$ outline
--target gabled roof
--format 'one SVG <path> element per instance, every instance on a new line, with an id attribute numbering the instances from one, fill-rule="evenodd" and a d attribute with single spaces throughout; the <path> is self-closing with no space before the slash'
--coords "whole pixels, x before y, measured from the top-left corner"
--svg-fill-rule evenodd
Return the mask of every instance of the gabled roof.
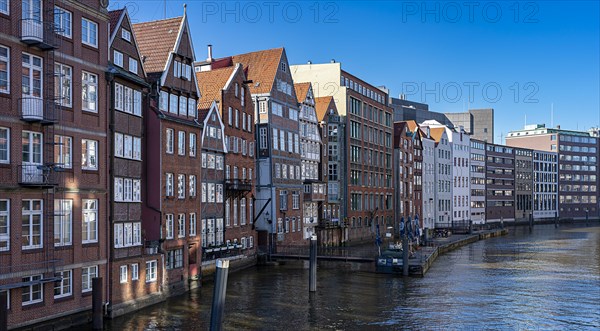
<path id="1" fill-rule="evenodd" d="M 234 73 L 234 72 L 237 67 L 228 67 L 195 73 L 198 87 L 202 96 L 201 102 L 198 103 L 198 109 L 201 110 L 209 109 L 213 101 L 219 101 L 221 98 L 221 92 L 224 88 L 230 78 Z"/>
<path id="2" fill-rule="evenodd" d="M 268 93 L 272 90 L 281 59 L 283 55 L 284 48 L 276 48 L 272 49 L 259 51 L 237 55 L 231 57 L 233 63 L 242 63 L 246 72 L 247 79 L 251 80 L 254 82 L 248 85 L 252 94 L 259 94 Z"/>
<path id="3" fill-rule="evenodd" d="M 329 110 L 330 109 L 334 109 L 334 114 L 338 114 L 336 106 L 334 101 L 333 96 L 326 96 L 324 97 L 319 97 L 315 98 L 315 108 L 317 116 L 318 121 L 322 121 Z M 330 107 L 331 103 L 333 107 Z"/>
<path id="4" fill-rule="evenodd" d="M 418 124 L 413 120 L 404 121 L 407 123 L 407 124 L 410 131 L 413 132 L 419 128 Z"/>
<path id="5" fill-rule="evenodd" d="M 132 25 L 140 52 L 145 58 L 144 64 L 147 74 L 158 73 L 165 71 L 167 62 L 176 44 L 184 16 L 160 20 L 134 24 Z"/>
<path id="6" fill-rule="evenodd" d="M 446 129 L 445 127 L 430 127 L 430 134 L 432 138 L 436 143 L 436 144 L 439 143 Z"/>
<path id="7" fill-rule="evenodd" d="M 296 83 L 295 82 L 294 87 L 296 94 L 297 100 L 299 103 L 303 103 L 306 99 L 308 92 L 310 89 L 311 83 L 309 82 L 305 82 L 303 83 Z"/>
<path id="8" fill-rule="evenodd" d="M 120 9 L 109 11 L 110 27 L 109 25 L 111 33 L 115 30 L 115 26 L 117 26 L 120 21 L 122 13 L 126 10 L 123 8 L 124 9 Z"/>

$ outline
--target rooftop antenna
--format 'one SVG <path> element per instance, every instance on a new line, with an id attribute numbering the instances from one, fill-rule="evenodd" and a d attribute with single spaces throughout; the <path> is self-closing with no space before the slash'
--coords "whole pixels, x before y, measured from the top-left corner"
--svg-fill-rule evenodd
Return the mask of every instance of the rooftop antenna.
<path id="1" fill-rule="evenodd" d="M 166 19 L 166 5 L 167 7 L 166 2 L 166 0 L 164 0 L 163 3 L 164 3 L 163 10 L 163 18 Z"/>
<path id="2" fill-rule="evenodd" d="M 553 103 L 551 103 L 551 123 L 550 127 L 552 128 L 554 127 L 553 122 L 554 118 L 553 111 Z"/>
<path id="3" fill-rule="evenodd" d="M 527 125 L 527 114 L 525 114 L 525 123 L 524 124 L 526 128 Z"/>

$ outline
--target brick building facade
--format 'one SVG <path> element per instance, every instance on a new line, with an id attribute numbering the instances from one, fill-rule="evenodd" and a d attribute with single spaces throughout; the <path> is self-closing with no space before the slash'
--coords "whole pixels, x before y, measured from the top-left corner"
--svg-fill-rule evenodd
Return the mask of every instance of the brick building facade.
<path id="1" fill-rule="evenodd" d="M 109 16 L 101 1 L 46 1 L 34 0 L 29 2 L 11 1 L 0 12 L 0 66 L 6 75 L 0 82 L 0 143 L 3 151 L 0 158 L 0 291 L 7 291 L 9 300 L 8 323 L 10 327 L 22 327 L 51 320 L 54 326 L 65 326 L 58 318 L 69 314 L 86 313 L 92 307 L 91 278 L 103 277 L 106 298 L 110 272 L 107 268 L 108 217 L 107 204 L 108 143 L 107 138 L 108 123 L 107 102 L 109 94 L 104 76 L 107 65 Z"/>

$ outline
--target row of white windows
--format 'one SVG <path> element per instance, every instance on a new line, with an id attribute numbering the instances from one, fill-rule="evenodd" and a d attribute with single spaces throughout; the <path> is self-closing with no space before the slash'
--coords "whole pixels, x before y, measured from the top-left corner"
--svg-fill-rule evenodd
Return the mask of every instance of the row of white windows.
<path id="1" fill-rule="evenodd" d="M 232 107 L 228 107 L 228 126 L 234 126 L 239 129 L 241 123 L 242 130 L 252 132 L 253 121 L 252 120 L 252 115 L 242 112 L 241 119 L 239 113 L 241 112 L 237 109 L 233 110 Z"/>
<path id="2" fill-rule="evenodd" d="M 22 53 L 22 67 L 21 71 L 22 87 L 22 97 L 43 98 L 43 58 L 26 53 Z M 63 64 L 55 63 L 55 90 L 56 102 L 61 105 L 67 107 L 72 107 L 73 101 L 72 95 L 73 77 L 73 68 Z M 95 113 L 99 110 L 97 104 L 98 100 L 97 90 L 98 88 L 98 76 L 85 71 L 81 71 L 81 90 L 82 110 Z M 10 68 L 10 48 L 0 45 L 0 93 L 10 93 L 10 81 L 11 77 Z"/>
<path id="3" fill-rule="evenodd" d="M 285 164 L 275 163 L 275 178 L 290 179 L 294 180 L 295 179 L 301 180 L 300 166 L 297 166 Z M 289 172 L 288 171 L 288 165 L 289 167 Z M 288 178 L 288 172 L 289 176 Z"/>
<path id="4" fill-rule="evenodd" d="M 165 230 L 165 239 L 173 239 L 175 235 L 174 220 L 174 214 L 166 214 Z M 186 214 L 181 213 L 177 215 L 177 238 L 185 238 L 186 234 Z M 189 213 L 189 236 L 191 237 L 197 235 L 197 222 L 196 213 Z"/>
<path id="5" fill-rule="evenodd" d="M 187 64 L 181 62 L 177 60 L 174 60 L 173 67 L 173 74 L 175 77 L 191 81 L 192 75 L 191 77 L 192 73 L 191 66 Z"/>
<path id="6" fill-rule="evenodd" d="M 237 198 L 233 199 L 227 199 L 225 202 L 225 226 L 230 227 L 232 223 L 232 217 L 233 219 L 233 226 L 246 225 L 248 221 L 252 225 L 254 215 L 252 199 L 248 199 L 248 205 L 246 202 L 246 198 L 239 199 L 239 210 L 238 207 L 238 199 Z"/>
<path id="7" fill-rule="evenodd" d="M 7 309 L 10 309 L 10 293 L 20 291 L 22 307 L 23 306 L 44 302 L 44 284 L 41 280 L 45 277 L 40 274 L 24 277 L 22 278 L 22 282 L 30 284 L 19 289 L 0 291 L 7 293 Z M 55 276 L 61 279 L 54 282 L 53 290 L 55 299 L 73 296 L 73 269 L 56 272 Z M 81 268 L 81 293 L 92 292 L 92 279 L 99 276 L 99 266 L 95 265 Z M 157 260 L 146 261 L 146 283 L 157 281 Z M 128 281 L 128 265 L 120 266 L 120 278 L 122 284 Z M 131 281 L 139 280 L 139 264 L 131 264 Z"/>
<path id="8" fill-rule="evenodd" d="M 130 159 L 137 160 L 141 160 L 141 138 L 128 135 L 116 132 L 114 138 L 114 144 L 115 156 Z"/>
<path id="9" fill-rule="evenodd" d="M 252 181 L 253 179 L 253 170 L 252 168 L 248 168 L 248 169 L 244 167 L 241 168 L 241 178 L 239 173 L 239 169 L 237 166 L 233 166 L 233 174 L 231 174 L 231 167 L 230 165 L 226 165 L 225 169 L 225 179 L 237 179 L 248 180 Z"/>
<path id="10" fill-rule="evenodd" d="M 34 249 L 43 247 L 44 233 L 44 217 L 43 200 L 21 200 L 21 207 L 22 212 L 21 223 L 21 235 L 22 249 Z M 73 200 L 69 200 L 65 199 L 61 200 L 58 199 L 54 201 L 54 234 L 53 238 L 55 246 L 65 246 L 72 245 L 73 241 Z M 98 242 L 98 200 L 92 199 L 82 199 L 81 240 L 83 244 Z M 6 251 L 10 250 L 10 241 L 11 219 L 10 206 L 11 200 L 4 199 L 0 201 L 0 251 Z"/>
<path id="11" fill-rule="evenodd" d="M 114 223 L 114 247 L 117 248 L 139 246 L 142 244 L 141 233 L 141 222 L 127 222 L 123 223 Z"/>
<path id="12" fill-rule="evenodd" d="M 281 234 L 285 232 L 285 233 L 294 232 L 298 231 L 298 232 L 302 231 L 302 222 L 300 219 L 296 220 L 296 217 L 292 217 L 291 219 L 286 217 L 284 222 L 283 218 L 278 218 L 277 227 L 277 232 Z"/>
<path id="13" fill-rule="evenodd" d="M 197 112 L 197 101 L 192 98 L 188 98 L 184 96 L 178 96 L 174 94 L 170 94 L 164 91 L 160 91 L 159 108 L 162 111 L 189 117 L 196 118 Z"/>
<path id="14" fill-rule="evenodd" d="M 373 90 L 372 90 L 367 87 L 360 84 L 359 83 L 347 78 L 348 77 L 340 76 L 340 85 L 348 87 L 363 95 L 372 99 L 380 103 L 385 103 L 385 96 L 377 93 Z"/>
<path id="15" fill-rule="evenodd" d="M 211 153 L 202 152 L 201 159 L 201 164 L 202 168 L 214 169 L 219 170 L 223 170 L 224 160 L 224 156 Z"/>
<path id="16" fill-rule="evenodd" d="M 129 87 L 121 85 L 122 84 L 115 83 L 115 90 L 114 109 L 138 116 L 142 116 L 142 95 L 141 91 L 135 90 Z"/>
<path id="17" fill-rule="evenodd" d="M 300 154 L 299 145 L 300 141 L 299 140 L 299 135 L 296 133 L 288 132 L 274 128 L 273 131 L 273 140 L 272 138 L 273 145 L 273 149 L 276 150 L 286 151 L 286 132 L 287 134 L 287 151 L 292 153 Z"/>
<path id="18" fill-rule="evenodd" d="M 142 180 L 138 179 L 115 177 L 114 180 L 114 202 L 141 202 L 141 181 Z"/>
<path id="19" fill-rule="evenodd" d="M 233 153 L 237 154 L 240 153 L 244 156 L 249 155 L 247 156 L 254 157 L 254 142 L 247 143 L 249 142 L 244 139 L 237 137 L 230 136 L 226 136 L 225 142 L 226 144 L 226 149 L 229 153 Z"/>
<path id="20" fill-rule="evenodd" d="M 282 117 L 286 117 L 284 111 L 284 106 L 278 103 L 272 101 L 271 104 L 271 113 L 278 116 Z M 292 119 L 290 120 L 298 121 L 299 110 L 290 107 L 286 108 L 288 109 L 287 118 Z M 267 101 L 261 101 L 259 104 L 259 113 L 267 113 L 267 105 L 268 105 Z"/>
<path id="21" fill-rule="evenodd" d="M 201 224 L 201 239 L 202 247 L 219 246 L 223 244 L 223 218 L 212 218 L 208 219 L 202 219 Z"/>
<path id="22" fill-rule="evenodd" d="M 113 53 L 113 60 L 114 64 L 118 66 L 123 68 L 124 66 L 124 54 L 116 50 L 114 50 Z M 129 57 L 128 61 L 129 67 L 128 65 L 128 70 L 133 73 L 136 74 L 138 73 L 138 62 L 136 59 Z"/>
<path id="23" fill-rule="evenodd" d="M 21 150 L 22 160 L 23 164 L 38 165 L 43 164 L 43 146 L 44 142 L 42 133 L 27 131 L 22 131 L 22 146 Z M 72 154 L 72 137 L 66 136 L 55 135 L 54 160 L 57 166 L 64 168 L 72 168 L 73 157 Z M 98 170 L 98 142 L 94 140 L 81 139 L 81 168 L 87 170 Z M 10 142 L 10 128 L 0 127 L 0 163 L 10 163 Z"/>
<path id="24" fill-rule="evenodd" d="M 288 192 L 287 190 L 282 190 L 279 195 L 280 209 L 281 210 L 287 210 Z M 292 191 L 292 209 L 299 209 L 300 207 L 299 192 L 297 191 Z"/>
<path id="25" fill-rule="evenodd" d="M 186 183 L 186 175 L 182 174 L 177 174 L 177 195 L 178 199 L 185 199 Z M 166 173 L 166 181 L 165 194 L 167 197 L 174 196 L 174 173 Z M 189 193 L 189 197 L 195 197 L 197 193 L 196 186 L 196 175 L 188 175 L 189 185 L 188 183 Z"/>
<path id="26" fill-rule="evenodd" d="M 166 131 L 166 153 L 170 154 L 174 154 L 175 136 L 175 130 L 167 128 Z M 184 156 L 186 153 L 186 131 L 178 131 L 178 136 L 177 145 L 178 155 Z M 195 157 L 197 152 L 196 150 L 197 142 L 197 137 L 195 133 L 189 133 L 189 157 Z"/>
<path id="27" fill-rule="evenodd" d="M 218 203 L 223 203 L 223 184 L 207 183 L 202 183 L 202 193 L 201 202 Z"/>

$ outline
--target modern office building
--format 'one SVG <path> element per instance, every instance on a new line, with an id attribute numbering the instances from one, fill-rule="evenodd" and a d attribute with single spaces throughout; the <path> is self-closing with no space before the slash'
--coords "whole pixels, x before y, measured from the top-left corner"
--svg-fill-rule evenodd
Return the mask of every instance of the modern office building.
<path id="1" fill-rule="evenodd" d="M 555 152 L 550 152 L 533 150 L 533 185 L 534 193 L 533 200 L 533 213 L 534 219 L 547 219 L 559 216 L 558 211 L 558 154 Z"/>
<path id="2" fill-rule="evenodd" d="M 487 109 L 471 109 L 467 112 L 455 113 L 444 113 L 450 123 L 447 125 L 462 126 L 468 134 L 469 134 L 475 139 L 490 143 L 494 143 L 494 109 L 489 108 Z"/>
<path id="3" fill-rule="evenodd" d="M 515 158 L 514 149 L 510 147 L 487 143 L 486 148 L 486 222 L 493 222 L 514 221 L 515 217 Z"/>
<path id="4" fill-rule="evenodd" d="M 515 160 L 515 220 L 520 221 L 528 221 L 533 214 L 532 206 L 533 200 L 533 150 L 524 148 L 514 148 Z"/>
<path id="5" fill-rule="evenodd" d="M 63 316 L 80 313 L 87 314 L 92 305 L 92 277 L 102 277 L 104 286 L 103 296 L 109 297 L 111 273 L 108 263 L 110 232 L 108 201 L 109 144 L 108 139 L 108 93 L 105 74 L 108 67 L 109 37 L 109 17 L 103 1 L 32 1 L 4 1 L 0 7 L 0 267 L 0 291 L 7 293 L 9 307 L 7 316 L 9 328 L 34 328 L 34 324 L 48 322 L 47 329 L 65 327 L 66 321 L 52 322 Z"/>
<path id="6" fill-rule="evenodd" d="M 316 97 L 333 96 L 339 114 L 344 117 L 346 138 L 344 144 L 344 168 L 345 172 L 341 174 L 343 191 L 342 213 L 349 225 L 349 241 L 366 241 L 375 239 L 375 229 L 373 224 L 387 224 L 391 225 L 394 213 L 392 204 L 394 191 L 392 185 L 392 109 L 387 105 L 388 95 L 376 87 L 342 69 L 342 63 L 293 65 L 291 69 L 295 82 L 311 82 Z"/>
<path id="7" fill-rule="evenodd" d="M 389 97 L 389 105 L 393 110 L 393 114 L 394 122 L 411 120 L 420 123 L 429 120 L 435 120 L 440 123 L 445 125 L 450 123 L 445 114 L 428 110 L 430 105 L 422 103 L 406 100 L 405 95 L 400 95 L 400 98 Z"/>
<path id="8" fill-rule="evenodd" d="M 486 143 L 480 140 L 471 139 L 470 158 L 470 218 L 474 224 L 481 224 L 486 222 L 486 210 L 485 206 L 486 200 Z"/>
<path id="9" fill-rule="evenodd" d="M 577 218 L 582 219 L 586 217 L 599 217 L 598 199 L 599 171 L 598 163 L 600 144 L 600 138 L 591 136 L 590 132 L 576 131 L 561 129 L 559 125 L 555 128 L 548 128 L 542 124 L 525 126 L 523 130 L 511 131 L 506 138 L 506 144 L 510 146 L 529 148 L 549 152 L 558 152 L 558 164 L 559 200 L 558 211 L 561 218 L 573 219 Z"/>

